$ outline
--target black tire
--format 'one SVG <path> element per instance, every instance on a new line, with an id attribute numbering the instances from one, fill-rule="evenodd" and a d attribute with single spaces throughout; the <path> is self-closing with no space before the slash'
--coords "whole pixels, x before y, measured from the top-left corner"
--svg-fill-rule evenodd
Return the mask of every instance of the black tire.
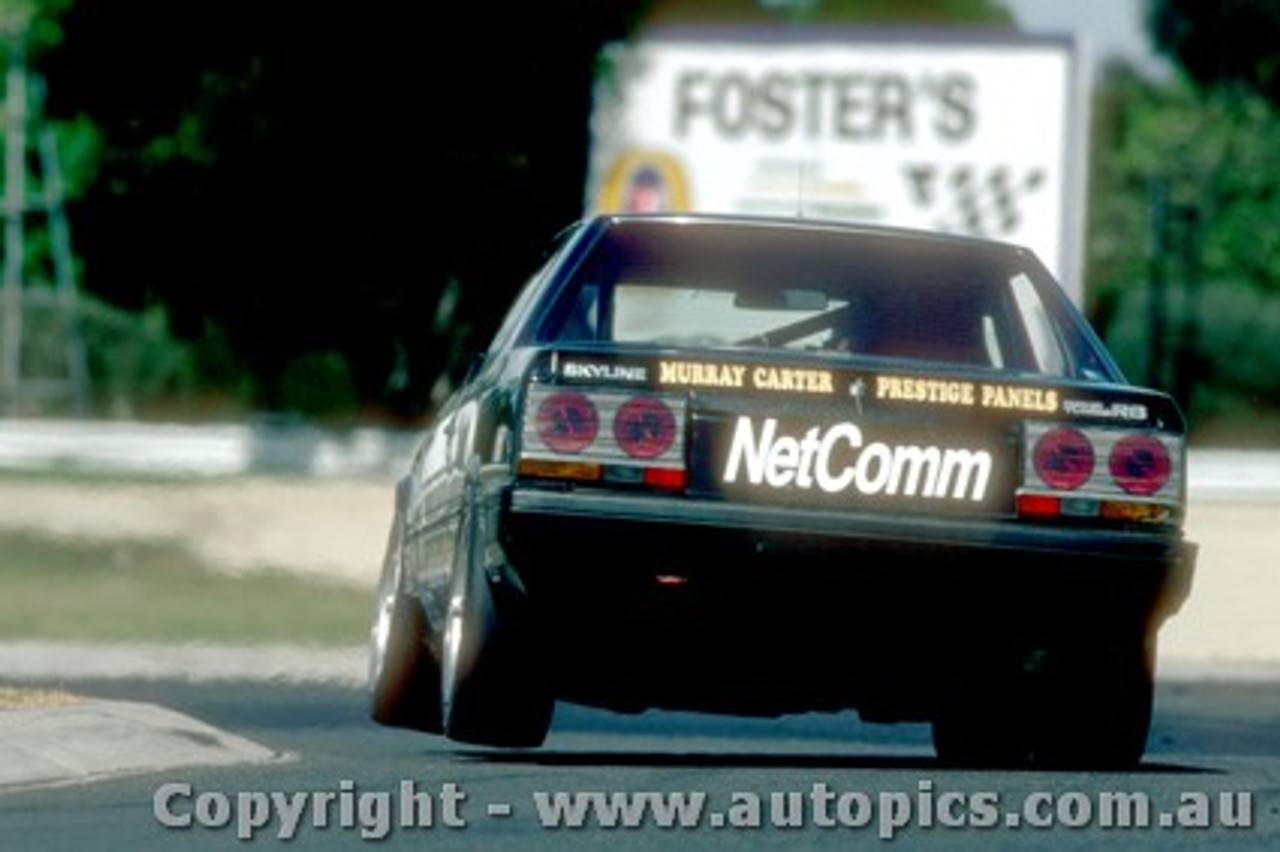
<path id="1" fill-rule="evenodd" d="M 1032 758 L 1031 739 L 1023 693 L 1013 677 L 1003 681 L 974 683 L 962 692 L 950 696 L 932 723 L 933 744 L 940 762 L 951 767 L 981 769 L 1018 768 L 1030 765 Z"/>
<path id="2" fill-rule="evenodd" d="M 1036 764 L 1050 768 L 1124 771 L 1137 767 L 1145 753 L 1151 722 L 1154 693 L 1154 636 L 1140 639 L 1124 638 L 1085 649 L 1083 653 L 1069 657 L 1065 669 L 1049 684 L 1044 724 L 1036 740 Z"/>
<path id="3" fill-rule="evenodd" d="M 1136 767 L 1144 755 L 1151 721 L 1154 687 L 1154 641 L 1146 636 L 1086 643 L 1081 647 L 1049 654 L 1043 668 L 1032 673 L 1018 672 L 993 683 L 976 684 L 952 697 L 933 722 L 933 742 L 940 761 L 948 766 L 975 768 L 1036 768 L 1122 771 Z"/>
<path id="4" fill-rule="evenodd" d="M 494 587 L 482 565 L 482 537 L 478 528 L 479 520 L 472 495 L 462 527 L 450 595 L 450 604 L 441 642 L 441 716 L 445 733 L 450 739 L 473 744 L 513 748 L 532 748 L 542 744 L 550 728 L 555 702 L 540 672 L 522 596 Z"/>
<path id="5" fill-rule="evenodd" d="M 437 733 L 442 733 L 439 694 L 439 668 L 427 645 L 428 627 L 420 604 L 402 590 L 400 547 L 401 525 L 398 518 L 393 527 L 377 595 L 374 619 L 371 631 L 368 682 L 371 718 L 380 724 Z"/>

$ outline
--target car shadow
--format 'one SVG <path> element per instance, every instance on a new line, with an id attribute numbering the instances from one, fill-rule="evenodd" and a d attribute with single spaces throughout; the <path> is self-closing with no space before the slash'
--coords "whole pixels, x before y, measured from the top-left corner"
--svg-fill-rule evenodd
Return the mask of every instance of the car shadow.
<path id="1" fill-rule="evenodd" d="M 588 767 L 730 769 L 796 769 L 954 772 L 975 770 L 948 765 L 929 755 L 840 754 L 717 752 L 612 751 L 543 751 L 539 750 L 495 751 L 478 750 L 460 750 L 454 754 L 461 760 L 498 765 L 512 765 L 563 768 Z M 1124 773 L 1138 775 L 1221 775 L 1223 771 L 1215 768 L 1159 761 L 1150 761 Z M 1056 772 L 1052 769 L 1015 767 L 986 770 L 997 772 Z"/>

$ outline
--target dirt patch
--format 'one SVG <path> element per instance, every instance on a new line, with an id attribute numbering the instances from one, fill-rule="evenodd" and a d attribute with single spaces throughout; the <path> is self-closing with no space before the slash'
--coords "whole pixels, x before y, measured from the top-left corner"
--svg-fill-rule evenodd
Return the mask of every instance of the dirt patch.
<path id="1" fill-rule="evenodd" d="M 82 696 L 59 690 L 28 688 L 0 687 L 0 711 L 15 710 L 25 710 L 54 707 L 64 707 L 80 703 L 85 700 Z"/>
<path id="2" fill-rule="evenodd" d="M 101 540 L 136 539 L 177 541 L 215 568 L 235 573 L 273 567 L 337 578 L 370 589 L 376 582 L 394 504 L 394 486 L 389 482 L 325 479 L 245 479 L 147 483 L 0 480 L 0 529 L 23 530 Z M 1280 661 L 1280 621 L 1275 614 L 1280 595 L 1280 574 L 1273 565 L 1280 548 L 1280 504 L 1199 498 L 1191 503 L 1187 536 L 1201 545 L 1199 564 L 1190 601 L 1162 632 L 1161 654 L 1191 660 Z"/>
<path id="3" fill-rule="evenodd" d="M 1280 551 L 1280 504 L 1201 500 L 1191 503 L 1187 525 L 1187 537 L 1199 545 L 1199 560 L 1191 594 L 1183 609 L 1166 626 L 1161 635 L 1161 654 L 1186 659 L 1244 662 L 1280 661 L 1280 618 L 1275 617 L 1280 599 L 1280 572 L 1276 571 L 1275 560 Z"/>
<path id="4" fill-rule="evenodd" d="M 0 480 L 0 529 L 105 541 L 126 539 L 178 542 L 209 566 L 232 573 L 272 568 L 324 575 L 369 588 L 376 582 L 394 503 L 393 485 L 381 481 L 253 479 L 141 483 Z"/>

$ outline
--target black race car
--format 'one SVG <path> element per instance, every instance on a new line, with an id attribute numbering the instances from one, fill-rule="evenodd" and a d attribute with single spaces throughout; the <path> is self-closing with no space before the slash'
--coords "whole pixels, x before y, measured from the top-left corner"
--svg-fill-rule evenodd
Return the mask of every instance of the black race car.
<path id="1" fill-rule="evenodd" d="M 659 707 L 758 715 L 853 708 L 866 720 L 931 720 L 939 757 L 957 764 L 1128 766 L 1141 760 L 1151 717 L 1156 631 L 1188 595 L 1196 549 L 1184 540 L 1185 419 L 1169 396 L 1129 384 L 1088 325 L 1034 255 L 1020 248 L 967 238 L 797 219 L 608 215 L 576 225 L 522 290 L 487 351 L 442 410 L 401 482 L 377 599 L 369 676 L 373 719 L 481 744 L 523 747 L 542 743 L 558 699 L 629 712 Z"/>

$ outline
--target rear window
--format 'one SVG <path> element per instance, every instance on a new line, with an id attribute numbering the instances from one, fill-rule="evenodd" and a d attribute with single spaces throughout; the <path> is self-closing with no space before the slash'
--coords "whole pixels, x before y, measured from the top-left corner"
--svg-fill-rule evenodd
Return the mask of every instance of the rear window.
<path id="1" fill-rule="evenodd" d="M 641 342 L 662 345 L 722 346 L 769 345 L 768 335 L 799 322 L 818 320 L 823 327 L 780 344 L 792 348 L 820 347 L 829 341 L 830 329 L 822 319 L 823 314 L 846 304 L 815 291 L 779 291 L 779 304 L 742 302 L 738 293 L 732 290 L 693 286 L 669 286 L 664 284 L 622 281 L 614 286 L 610 339 L 619 342 Z"/>
<path id="2" fill-rule="evenodd" d="M 543 340 L 616 342 L 641 346 L 803 351 L 835 358 L 905 359 L 1021 373 L 1106 378 L 1105 359 L 1091 351 L 1092 342 L 1064 311 L 1062 298 L 1044 290 L 1057 287 L 1032 262 L 1019 266 L 1020 254 L 967 243 L 917 240 L 829 229 L 632 222 L 606 233 L 566 287 L 541 336 Z"/>

